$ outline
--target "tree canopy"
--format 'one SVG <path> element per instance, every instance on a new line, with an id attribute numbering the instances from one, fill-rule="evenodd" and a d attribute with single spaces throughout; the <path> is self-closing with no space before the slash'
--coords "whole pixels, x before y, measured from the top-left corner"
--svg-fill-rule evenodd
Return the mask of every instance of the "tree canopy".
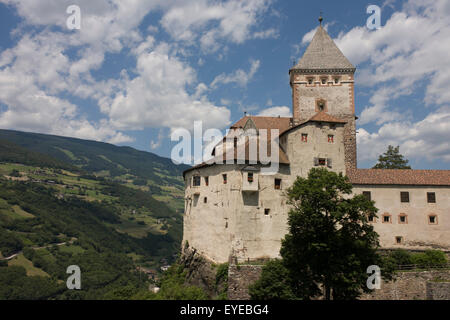
<path id="1" fill-rule="evenodd" d="M 376 252 L 379 246 L 378 235 L 369 223 L 367 218 L 376 216 L 377 209 L 372 201 L 361 195 L 351 196 L 352 186 L 349 182 L 348 178 L 322 168 L 312 168 L 307 178 L 298 177 L 291 188 L 287 192 L 288 201 L 292 208 L 288 217 L 289 231 L 282 241 L 282 246 L 280 251 L 282 258 L 282 265 L 272 264 L 265 267 L 261 278 L 250 291 L 252 298 L 262 299 L 266 298 L 273 299 L 290 297 L 297 299 L 312 299 L 324 295 L 325 299 L 355 299 L 363 292 L 368 292 L 367 283 L 368 275 L 367 268 L 372 265 L 382 265 L 381 256 Z M 290 286 L 289 290 L 269 290 L 278 287 L 274 284 L 268 285 L 270 277 L 276 282 L 276 277 L 270 271 L 275 268 L 285 275 L 279 281 Z"/>
<path id="2" fill-rule="evenodd" d="M 375 169 L 410 169 L 412 168 L 408 165 L 409 161 L 408 160 L 404 158 L 404 156 L 400 154 L 399 150 L 399 146 L 395 147 L 389 145 L 387 150 L 384 154 L 380 155 L 378 159 L 378 163 L 372 168 Z"/>

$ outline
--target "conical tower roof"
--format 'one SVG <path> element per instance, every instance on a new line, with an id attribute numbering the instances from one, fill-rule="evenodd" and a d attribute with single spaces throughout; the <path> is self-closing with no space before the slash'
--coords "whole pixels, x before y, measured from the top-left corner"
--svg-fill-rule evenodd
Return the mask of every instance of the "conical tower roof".
<path id="1" fill-rule="evenodd" d="M 317 30 L 305 53 L 296 66 L 295 66 L 290 70 L 305 71 L 313 71 L 324 70 L 337 71 L 354 72 L 356 69 L 344 55 L 323 27 L 320 25 Z"/>

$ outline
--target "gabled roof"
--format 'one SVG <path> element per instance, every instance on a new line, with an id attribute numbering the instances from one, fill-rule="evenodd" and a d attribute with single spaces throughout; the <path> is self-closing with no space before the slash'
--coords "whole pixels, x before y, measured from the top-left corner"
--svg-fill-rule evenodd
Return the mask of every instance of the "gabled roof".
<path id="1" fill-rule="evenodd" d="M 330 115 L 324 111 L 320 111 L 322 112 L 319 112 L 308 120 L 309 121 L 321 122 L 338 123 L 346 123 L 347 121 L 340 119 L 337 118 Z"/>
<path id="2" fill-rule="evenodd" d="M 450 186 L 450 170 L 426 170 L 392 169 L 352 169 L 347 171 L 347 175 L 349 178 L 351 183 L 355 185 L 410 185 L 433 186 Z"/>
<path id="3" fill-rule="evenodd" d="M 322 26 L 319 26 L 314 36 L 305 53 L 296 66 L 295 66 L 290 70 L 319 70 L 323 69 L 330 70 L 340 70 L 355 71 L 355 67 L 350 62 L 344 55 Z"/>
<path id="4" fill-rule="evenodd" d="M 300 127 L 307 123 L 312 122 L 322 122 L 335 123 L 344 124 L 348 122 L 346 121 L 330 115 L 324 111 L 322 111 L 317 113 L 314 116 L 307 120 L 302 122 L 301 123 L 286 130 L 282 133 L 280 133 L 280 137 L 290 132 L 295 129 Z"/>
<path id="5" fill-rule="evenodd" d="M 290 128 L 292 118 L 284 117 L 271 117 L 249 116 L 245 116 L 237 122 L 231 126 L 231 129 L 235 129 L 244 128 L 249 120 L 253 122 L 257 129 L 279 129 L 280 134 Z"/>

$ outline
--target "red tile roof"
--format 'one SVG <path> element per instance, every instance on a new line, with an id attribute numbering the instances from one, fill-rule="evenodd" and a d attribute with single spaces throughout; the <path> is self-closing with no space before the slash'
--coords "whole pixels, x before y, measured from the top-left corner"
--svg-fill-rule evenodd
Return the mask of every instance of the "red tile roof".
<path id="1" fill-rule="evenodd" d="M 371 185 L 407 185 L 450 186 L 450 170 L 417 170 L 383 169 L 352 169 L 347 171 L 347 176 L 349 177 L 352 184 Z"/>
<path id="2" fill-rule="evenodd" d="M 320 112 L 319 112 L 307 121 L 325 122 L 336 123 L 346 123 L 346 121 L 332 116 L 323 111 L 322 111 Z"/>

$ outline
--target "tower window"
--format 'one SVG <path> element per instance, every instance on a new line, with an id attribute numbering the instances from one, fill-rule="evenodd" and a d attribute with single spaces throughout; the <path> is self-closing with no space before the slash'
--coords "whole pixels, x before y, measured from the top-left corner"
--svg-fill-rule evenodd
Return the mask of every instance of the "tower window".
<path id="1" fill-rule="evenodd" d="M 322 85 L 326 85 L 327 83 L 327 78 L 321 78 L 321 83 Z"/>
<path id="2" fill-rule="evenodd" d="M 205 182 L 205 186 L 209 186 L 209 178 L 207 175 L 205 178 L 204 176 Z"/>
<path id="3" fill-rule="evenodd" d="M 204 203 L 207 204 L 207 197 L 204 197 Z"/>
<path id="4" fill-rule="evenodd" d="M 427 202 L 430 203 L 436 203 L 436 197 L 435 192 L 428 192 L 427 195 Z"/>
<path id="5" fill-rule="evenodd" d="M 227 184 L 227 174 L 224 174 L 222 175 L 223 179 L 223 184 Z"/>
<path id="6" fill-rule="evenodd" d="M 395 237 L 395 240 L 397 244 L 402 244 L 403 242 L 403 237 L 399 236 Z"/>
<path id="7" fill-rule="evenodd" d="M 319 111 L 324 111 L 324 103 L 322 102 L 320 102 L 318 106 L 319 107 Z"/>
<path id="8" fill-rule="evenodd" d="M 316 100 L 316 112 L 320 112 L 324 111 L 327 112 L 327 104 L 326 100 L 321 99 L 317 99 L 319 100 Z"/>
<path id="9" fill-rule="evenodd" d="M 328 135 L 328 143 L 334 143 L 334 135 Z"/>
<path id="10" fill-rule="evenodd" d="M 313 85 L 314 78 L 309 78 L 307 79 L 308 85 Z"/>
<path id="11" fill-rule="evenodd" d="M 307 142 L 308 140 L 308 134 L 302 134 L 302 142 Z"/>
<path id="12" fill-rule="evenodd" d="M 409 193 L 410 192 L 401 192 L 400 196 L 401 198 L 401 202 L 404 203 L 408 203 L 410 202 Z"/>
<path id="13" fill-rule="evenodd" d="M 270 215 L 270 209 L 265 209 L 264 212 L 264 214 L 267 215 L 265 216 Z"/>
<path id="14" fill-rule="evenodd" d="M 234 148 L 237 148 L 238 140 L 238 139 L 236 136 L 234 139 Z"/>
<path id="15" fill-rule="evenodd" d="M 437 216 L 433 214 L 432 214 L 428 216 L 429 224 L 438 224 Z"/>
<path id="16" fill-rule="evenodd" d="M 334 82 L 335 84 L 339 84 L 340 83 L 340 79 L 341 78 L 338 77 L 334 78 Z"/>
<path id="17" fill-rule="evenodd" d="M 280 190 L 281 188 L 281 184 L 282 180 L 280 179 L 275 179 L 275 188 L 276 190 Z"/>
<path id="18" fill-rule="evenodd" d="M 248 173 L 248 177 L 246 178 L 248 178 L 248 182 L 251 183 L 254 181 L 254 174 L 252 173 Z"/>
<path id="19" fill-rule="evenodd" d="M 200 186 L 201 182 L 201 180 L 200 176 L 194 176 L 193 179 L 193 186 L 196 187 Z"/>

